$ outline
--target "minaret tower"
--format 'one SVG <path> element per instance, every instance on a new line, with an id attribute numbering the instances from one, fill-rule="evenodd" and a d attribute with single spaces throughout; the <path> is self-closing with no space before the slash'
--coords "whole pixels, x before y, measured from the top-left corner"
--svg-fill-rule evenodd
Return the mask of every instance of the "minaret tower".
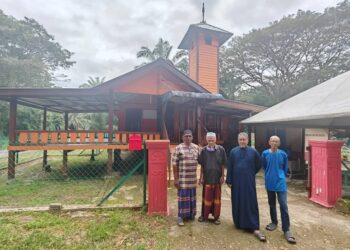
<path id="1" fill-rule="evenodd" d="M 228 40 L 233 34 L 229 32 L 208 24 L 206 22 L 204 18 L 205 11 L 203 2 L 202 13 L 203 17 L 201 23 L 190 25 L 178 48 L 188 50 L 189 52 L 189 77 L 198 83 L 210 92 L 214 94 L 219 93 L 219 47 Z"/>

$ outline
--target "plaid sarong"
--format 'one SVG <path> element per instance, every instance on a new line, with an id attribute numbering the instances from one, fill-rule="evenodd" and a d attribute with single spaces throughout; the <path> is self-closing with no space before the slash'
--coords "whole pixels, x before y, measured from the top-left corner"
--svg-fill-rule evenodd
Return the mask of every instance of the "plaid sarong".
<path id="1" fill-rule="evenodd" d="M 196 188 L 192 188 L 188 189 L 178 189 L 178 217 L 185 218 L 191 218 L 195 217 L 196 213 Z"/>
<path id="2" fill-rule="evenodd" d="M 202 208 L 201 215 L 205 221 L 206 220 L 208 219 L 209 214 L 212 214 L 214 217 L 214 219 L 218 219 L 220 217 L 221 203 L 221 185 L 219 184 L 205 184 L 204 186 L 203 184 L 202 201 Z"/>

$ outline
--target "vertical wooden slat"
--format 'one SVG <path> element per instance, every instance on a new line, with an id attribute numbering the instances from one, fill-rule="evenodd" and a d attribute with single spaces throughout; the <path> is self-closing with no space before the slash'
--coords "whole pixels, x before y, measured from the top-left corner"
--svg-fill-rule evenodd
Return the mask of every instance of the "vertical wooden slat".
<path id="1" fill-rule="evenodd" d="M 115 133 L 115 141 L 116 143 L 120 143 L 120 133 Z"/>
<path id="2" fill-rule="evenodd" d="M 85 143 L 87 134 L 86 132 L 80 132 L 79 134 L 80 144 L 81 144 Z"/>
<path id="3" fill-rule="evenodd" d="M 19 140 L 20 144 L 26 144 L 28 141 L 28 133 L 26 132 L 20 132 L 19 135 Z"/>
<path id="4" fill-rule="evenodd" d="M 123 144 L 127 143 L 127 137 L 126 133 L 122 133 L 122 140 L 121 140 Z"/>
<path id="5" fill-rule="evenodd" d="M 98 132 L 98 142 L 100 143 L 104 142 L 104 133 L 102 132 Z"/>
<path id="6" fill-rule="evenodd" d="M 33 144 L 37 144 L 38 142 L 39 137 L 39 133 L 37 132 L 31 132 L 30 135 L 30 143 Z"/>
<path id="7" fill-rule="evenodd" d="M 51 132 L 50 134 L 51 142 L 50 140 L 51 144 L 56 144 L 58 141 L 58 132 Z"/>
<path id="8" fill-rule="evenodd" d="M 160 140 L 160 134 L 158 133 L 154 135 L 156 136 L 155 137 L 154 136 L 155 140 Z"/>
<path id="9" fill-rule="evenodd" d="M 145 132 L 142 137 L 144 142 L 146 139 L 147 141 L 148 137 L 146 133 Z"/>
<path id="10" fill-rule="evenodd" d="M 154 140 L 154 134 L 148 134 L 149 138 L 149 140 Z"/>
<path id="11" fill-rule="evenodd" d="M 70 139 L 70 143 L 76 143 L 77 141 L 77 133 L 75 132 L 69 132 Z"/>
<path id="12" fill-rule="evenodd" d="M 47 144 L 48 140 L 48 132 L 44 131 L 43 131 L 40 133 L 41 143 L 46 144 Z"/>
<path id="13" fill-rule="evenodd" d="M 67 132 L 60 132 L 60 143 L 64 143 L 62 144 L 67 143 L 67 136 L 68 136 Z"/>
<path id="14" fill-rule="evenodd" d="M 89 135 L 89 141 L 90 143 L 94 143 L 95 141 L 95 133 L 94 132 L 90 132 Z"/>

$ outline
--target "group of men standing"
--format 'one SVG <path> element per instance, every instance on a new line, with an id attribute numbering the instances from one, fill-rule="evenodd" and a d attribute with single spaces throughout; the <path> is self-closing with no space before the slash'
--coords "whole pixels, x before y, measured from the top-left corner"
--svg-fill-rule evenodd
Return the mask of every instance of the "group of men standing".
<path id="1" fill-rule="evenodd" d="M 290 243 L 297 243 L 289 229 L 290 226 L 287 203 L 287 190 L 286 179 L 288 167 L 288 158 L 286 153 L 278 148 L 280 144 L 280 139 L 276 136 L 271 136 L 269 142 L 270 148 L 265 150 L 261 156 L 255 149 L 248 146 L 248 136 L 245 132 L 238 135 L 238 146 L 231 150 L 227 159 L 225 149 L 221 146 L 216 144 L 216 134 L 211 132 L 206 134 L 207 145 L 200 150 L 198 146 L 192 142 L 193 136 L 191 130 L 185 130 L 182 137 L 183 142 L 176 147 L 172 157 L 172 161 L 174 176 L 174 180 L 178 195 L 178 217 L 177 222 L 179 226 L 184 226 L 184 221 L 189 220 L 194 220 L 196 215 L 197 164 L 200 164 L 201 168 L 198 184 L 203 185 L 201 214 L 198 219 L 199 222 L 209 221 L 209 213 L 213 216 L 212 222 L 217 225 L 221 224 L 220 218 L 221 206 L 221 187 L 225 180 L 225 166 L 227 166 L 226 183 L 231 188 L 232 215 L 234 224 L 237 229 L 247 230 L 252 232 L 261 241 L 266 241 L 265 235 L 260 231 L 259 212 L 256 189 L 255 177 L 259 170 L 263 167 L 265 174 L 265 182 L 270 210 L 271 223 L 266 226 L 266 229 L 272 231 L 276 229 L 278 223 L 276 205 L 276 195 L 280 206 L 282 225 L 282 229 L 286 240 Z"/>

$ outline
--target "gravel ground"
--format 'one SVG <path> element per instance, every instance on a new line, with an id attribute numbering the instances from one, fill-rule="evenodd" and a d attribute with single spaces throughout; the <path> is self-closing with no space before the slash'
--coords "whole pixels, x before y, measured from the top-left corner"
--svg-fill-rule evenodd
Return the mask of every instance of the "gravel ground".
<path id="1" fill-rule="evenodd" d="M 284 239 L 280 223 L 277 230 L 272 232 L 265 230 L 265 227 L 270 221 L 268 204 L 262 176 L 257 176 L 257 187 L 260 216 L 261 231 L 267 236 L 267 243 L 260 242 L 251 234 L 234 228 L 231 213 L 230 190 L 225 184 L 223 187 L 222 196 L 221 225 L 215 225 L 209 222 L 204 223 L 200 223 L 196 220 L 192 222 L 185 222 L 185 227 L 177 227 L 176 222 L 177 205 L 176 190 L 172 187 L 169 188 L 169 197 L 171 216 L 170 234 L 173 244 L 173 249 L 328 249 L 350 249 L 350 216 L 342 214 L 333 209 L 328 209 L 323 207 L 308 200 L 305 188 L 305 184 L 301 182 L 289 183 L 288 200 L 289 209 L 291 224 L 291 229 L 297 241 L 297 245 L 291 245 Z M 201 186 L 197 190 L 197 218 L 200 213 L 201 205 Z"/>

